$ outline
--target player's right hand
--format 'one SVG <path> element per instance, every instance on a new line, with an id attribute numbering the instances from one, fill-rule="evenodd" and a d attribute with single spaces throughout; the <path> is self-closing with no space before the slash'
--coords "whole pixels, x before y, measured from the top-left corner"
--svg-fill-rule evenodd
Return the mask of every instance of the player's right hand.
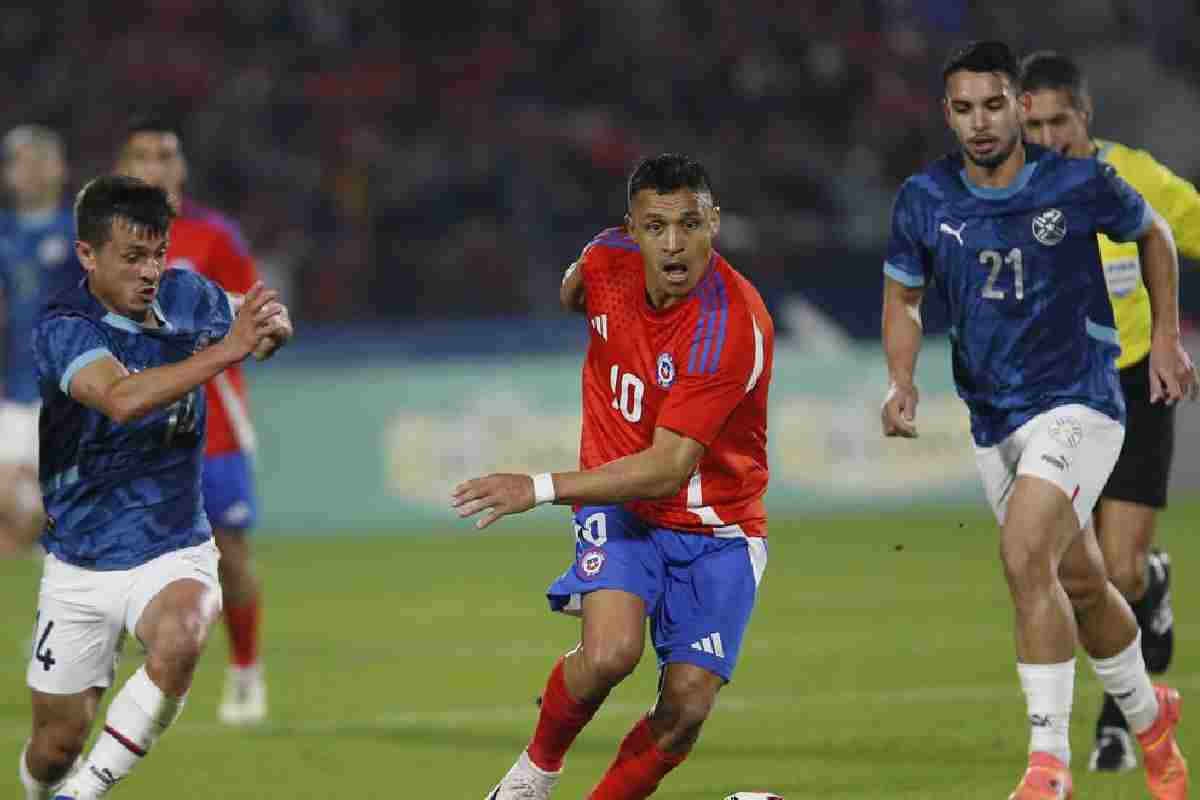
<path id="1" fill-rule="evenodd" d="M 918 434 L 915 423 L 915 417 L 919 396 L 917 388 L 912 384 L 898 384 L 894 382 L 890 384 L 881 409 L 882 430 L 885 437 L 917 438 Z"/>
<path id="2" fill-rule="evenodd" d="M 257 281 L 246 294 L 225 342 L 234 349 L 237 360 L 241 360 L 253 352 L 263 337 L 271 333 L 274 328 L 273 318 L 283 313 L 283 306 L 277 302 L 278 292 L 265 289 L 261 281 Z"/>

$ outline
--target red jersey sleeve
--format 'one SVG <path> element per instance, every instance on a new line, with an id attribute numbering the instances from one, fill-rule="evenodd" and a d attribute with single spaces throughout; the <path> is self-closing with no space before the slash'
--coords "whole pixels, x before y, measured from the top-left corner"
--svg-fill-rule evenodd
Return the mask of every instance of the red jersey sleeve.
<path id="1" fill-rule="evenodd" d="M 243 244 L 227 231 L 221 231 L 214 244 L 210 266 L 212 271 L 211 278 L 227 291 L 242 294 L 247 293 L 258 277 L 257 271 L 253 260 Z"/>
<path id="2" fill-rule="evenodd" d="M 764 338 L 745 305 L 722 308 L 714 303 L 710 310 L 701 311 L 685 357 L 681 352 L 680 373 L 659 414 L 656 424 L 699 442 L 709 448 L 722 431 L 729 417 L 755 385 L 764 365 Z"/>

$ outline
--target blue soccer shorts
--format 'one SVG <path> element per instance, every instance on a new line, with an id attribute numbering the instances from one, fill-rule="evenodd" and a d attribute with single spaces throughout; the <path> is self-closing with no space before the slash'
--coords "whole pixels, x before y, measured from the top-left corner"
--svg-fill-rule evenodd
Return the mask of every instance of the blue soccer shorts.
<path id="1" fill-rule="evenodd" d="M 258 507 L 254 487 L 252 460 L 245 452 L 236 451 L 205 458 L 202 476 L 202 489 L 206 511 L 212 527 L 245 533 L 256 525 Z"/>
<path id="2" fill-rule="evenodd" d="M 576 554 L 574 562 L 546 591 L 552 611 L 579 613 L 583 595 L 601 589 L 622 590 L 638 596 L 644 601 L 660 669 L 671 663 L 692 663 L 729 681 L 733 673 L 767 559 L 767 542 L 760 538 L 722 538 L 652 527 L 620 506 L 583 507 L 575 514 Z"/>

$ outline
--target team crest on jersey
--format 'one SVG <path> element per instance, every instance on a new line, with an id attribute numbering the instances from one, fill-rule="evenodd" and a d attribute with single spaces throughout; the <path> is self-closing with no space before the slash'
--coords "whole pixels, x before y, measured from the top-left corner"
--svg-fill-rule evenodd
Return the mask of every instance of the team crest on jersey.
<path id="1" fill-rule="evenodd" d="M 661 389 L 669 389 L 674 383 L 676 376 L 676 369 L 671 354 L 668 352 L 659 353 L 656 364 L 656 382 Z"/>
<path id="2" fill-rule="evenodd" d="M 607 557 L 604 551 L 599 548 L 589 548 L 580 554 L 578 560 L 578 571 L 582 579 L 589 580 L 596 578 L 602 570 L 606 562 Z"/>
<path id="3" fill-rule="evenodd" d="M 1078 420 L 1073 417 L 1055 417 L 1048 431 L 1052 439 L 1065 447 L 1074 448 L 1080 444 L 1084 435 L 1082 426 Z"/>
<path id="4" fill-rule="evenodd" d="M 42 264 L 48 266 L 56 266 L 66 259 L 68 251 L 68 243 L 65 237 L 53 236 L 45 239 L 38 245 L 38 257 Z"/>
<path id="5" fill-rule="evenodd" d="M 1048 209 L 1041 212 L 1034 217 L 1032 223 L 1032 230 L 1035 237 L 1040 243 L 1046 246 L 1055 246 L 1065 238 L 1067 228 L 1066 227 L 1065 216 L 1060 209 Z"/>

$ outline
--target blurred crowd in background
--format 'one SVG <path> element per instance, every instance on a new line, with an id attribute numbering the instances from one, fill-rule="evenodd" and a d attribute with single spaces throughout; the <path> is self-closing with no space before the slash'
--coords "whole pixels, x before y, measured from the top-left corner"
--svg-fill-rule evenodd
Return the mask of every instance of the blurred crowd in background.
<path id="1" fill-rule="evenodd" d="M 1190 46 L 1200 28 L 1196 4 L 1182 0 L 1104 0 L 973 2 L 962 0 L 637 0 L 625 3 L 528 0 L 410 5 L 382 0 L 241 0 L 233 5 L 159 0 L 139 3 L 54 3 L 7 8 L 0 29 L 0 123 L 46 123 L 64 134 L 74 186 L 109 167 L 122 124 L 135 109 L 163 111 L 180 122 L 191 167 L 190 193 L 238 218 L 268 280 L 282 287 L 301 320 L 332 322 L 554 313 L 560 273 L 597 230 L 621 222 L 625 177 L 638 157 L 667 150 L 688 151 L 709 168 L 725 217 L 718 248 L 757 283 L 774 305 L 795 294 L 812 298 L 855 333 L 878 326 L 879 272 L 894 194 L 903 178 L 951 145 L 939 112 L 940 65 L 949 47 L 968 38 L 1005 38 L 1018 52 L 1052 46 L 1077 56 L 1090 71 L 1099 111 L 1094 131 L 1150 150 L 1182 176 L 1199 178 L 1200 49 Z"/>

